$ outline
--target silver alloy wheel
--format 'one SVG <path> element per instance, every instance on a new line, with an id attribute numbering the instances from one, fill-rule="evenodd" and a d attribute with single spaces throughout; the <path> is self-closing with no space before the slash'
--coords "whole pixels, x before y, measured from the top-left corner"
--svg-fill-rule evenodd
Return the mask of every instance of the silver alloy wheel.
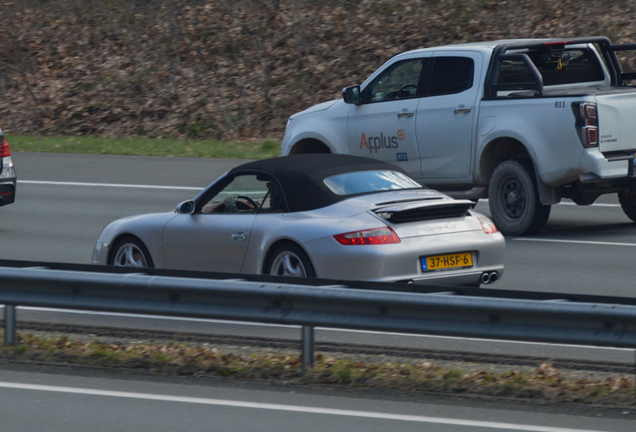
<path id="1" fill-rule="evenodd" d="M 136 244 L 128 242 L 121 245 L 116 252 L 113 263 L 115 266 L 126 267 L 141 267 L 145 268 L 148 267 L 147 259 L 144 254 Z"/>
<path id="2" fill-rule="evenodd" d="M 305 268 L 300 258 L 292 251 L 287 250 L 280 253 L 274 260 L 271 266 L 270 275 L 296 277 L 307 277 Z"/>

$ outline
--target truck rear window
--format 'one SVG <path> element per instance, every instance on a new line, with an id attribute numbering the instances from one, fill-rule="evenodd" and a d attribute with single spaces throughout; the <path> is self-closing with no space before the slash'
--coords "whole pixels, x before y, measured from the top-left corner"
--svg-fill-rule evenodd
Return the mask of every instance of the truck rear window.
<path id="1" fill-rule="evenodd" d="M 603 71 L 598 59 L 594 52 L 588 48 L 580 48 L 576 49 L 567 49 L 558 55 L 544 53 L 537 51 L 526 52 L 543 77 L 543 85 L 546 86 L 592 82 L 602 81 L 605 79 Z M 503 60 L 501 66 L 497 84 L 516 84 L 529 83 L 534 81 L 532 74 L 523 62 L 514 60 Z"/>

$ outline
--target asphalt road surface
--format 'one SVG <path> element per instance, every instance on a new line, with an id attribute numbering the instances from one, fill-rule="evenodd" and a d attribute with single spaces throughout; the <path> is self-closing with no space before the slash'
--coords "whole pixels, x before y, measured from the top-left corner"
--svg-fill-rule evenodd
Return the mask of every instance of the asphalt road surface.
<path id="1" fill-rule="evenodd" d="M 0 431 L 36 431 L 186 430 L 195 431 L 382 430 L 459 432 L 479 430 L 560 432 L 583 431 L 633 431 L 633 422 L 622 419 L 620 411 L 609 418 L 593 409 L 576 412 L 544 412 L 535 406 L 498 407 L 473 400 L 458 402 L 453 399 L 405 401 L 395 395 L 382 399 L 364 395 L 337 395 L 303 389 L 240 388 L 226 382 L 214 384 L 191 381 L 86 376 L 52 373 L 15 372 L 4 367 L 0 371 Z M 128 215 L 173 209 L 177 203 L 190 198 L 224 171 L 243 161 L 95 155 L 75 155 L 13 152 L 19 179 L 16 204 L 0 208 L 0 259 L 88 263 L 98 234 L 109 221 Z M 632 254 L 636 245 L 636 226 L 624 216 L 614 197 L 608 197 L 587 208 L 563 204 L 554 207 L 548 228 L 533 238 L 507 238 L 506 274 L 492 288 L 634 296 Z M 478 340 L 316 329 L 316 342 L 325 341 L 414 348 L 458 350 L 631 363 L 634 358 L 634 351 L 484 341 Z M 17 319 L 47 322 L 266 337 L 299 338 L 299 328 L 200 320 L 187 320 L 20 308 Z M 478 209 L 488 215 L 487 203 L 479 203 Z"/>
<path id="2" fill-rule="evenodd" d="M 190 198 L 222 173 L 243 161 L 238 160 L 32 153 L 13 152 L 13 156 L 19 178 L 16 203 L 0 208 L 0 259 L 79 263 L 89 263 L 93 246 L 102 228 L 113 219 L 133 214 L 172 210 L 177 203 Z M 554 206 L 548 227 L 536 237 L 507 239 L 506 271 L 502 279 L 490 287 L 503 289 L 612 295 L 633 297 L 636 293 L 633 277 L 635 272 L 631 259 L 636 246 L 636 225 L 625 216 L 613 196 L 603 197 L 593 206 L 581 207 L 565 204 Z M 372 332 L 342 332 L 317 329 L 316 341 L 370 344 L 387 346 L 543 356 L 548 357 L 558 354 L 561 358 L 633 362 L 633 351 L 566 347 L 509 343 L 464 339 L 427 337 L 411 335 L 390 336 Z M 170 320 L 131 316 L 38 310 L 20 308 L 18 316 L 19 320 L 111 326 L 139 329 L 221 333 L 242 336 L 299 338 L 299 329 L 291 327 L 250 325 L 201 320 Z M 478 210 L 488 215 L 487 203 L 479 202 Z"/>
<path id="3" fill-rule="evenodd" d="M 112 220 L 127 215 L 172 210 L 178 203 L 191 197 L 225 171 L 244 161 L 239 160 L 32 153 L 13 152 L 18 178 L 17 198 L 14 204 L 0 208 L 0 259 L 11 259 L 79 263 L 89 263 L 94 243 L 102 228 Z M 593 206 L 581 207 L 567 202 L 554 206 L 547 228 L 534 237 L 507 237 L 506 271 L 502 279 L 491 287 L 502 289 L 597 294 L 633 297 L 636 293 L 633 281 L 636 271 L 632 261 L 636 246 L 636 225 L 624 215 L 614 195 L 601 197 Z M 489 216 L 487 202 L 480 202 L 476 209 Z"/>
<path id="4" fill-rule="evenodd" d="M 182 380 L 141 377 L 88 376 L 8 371 L 0 371 L 0 430 L 10 432 L 60 432 L 153 431 L 157 432 L 238 431 L 280 432 L 295 431 L 365 431 L 490 432 L 586 432 L 599 431 L 632 432 L 634 425 L 630 414 L 619 412 L 609 413 L 590 407 L 573 412 L 562 409 L 557 412 L 520 405 L 503 408 L 477 400 L 454 398 L 428 398 L 424 396 L 416 401 L 393 400 L 359 394 L 336 395 L 329 391 L 302 388 L 274 387 L 234 384 L 230 381 L 203 384 L 187 378 Z"/>

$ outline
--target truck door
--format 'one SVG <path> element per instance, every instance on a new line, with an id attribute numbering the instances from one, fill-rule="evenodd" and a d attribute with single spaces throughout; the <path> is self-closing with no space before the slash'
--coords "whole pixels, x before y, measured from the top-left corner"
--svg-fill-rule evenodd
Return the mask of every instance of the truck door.
<path id="1" fill-rule="evenodd" d="M 351 106 L 348 118 L 348 142 L 350 154 L 376 158 L 399 165 L 415 178 L 421 178 L 420 159 L 415 134 L 416 110 L 423 88 L 424 76 L 430 61 L 430 53 L 413 58 L 398 60 L 388 65 L 361 91 L 362 104 Z"/>
<path id="2" fill-rule="evenodd" d="M 450 51 L 448 52 L 434 52 L 430 79 L 417 108 L 416 119 L 416 133 L 424 182 L 430 179 L 469 179 L 474 147 L 474 132 L 481 76 L 482 54 L 477 52 Z"/>

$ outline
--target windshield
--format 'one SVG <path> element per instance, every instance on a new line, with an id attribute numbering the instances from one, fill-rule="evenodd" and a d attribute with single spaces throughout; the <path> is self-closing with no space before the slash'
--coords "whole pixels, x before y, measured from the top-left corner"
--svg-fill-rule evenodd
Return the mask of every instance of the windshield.
<path id="1" fill-rule="evenodd" d="M 420 184 L 406 175 L 399 172 L 391 171 L 364 171 L 337 175 L 325 179 L 324 182 L 329 188 L 333 192 L 338 195 L 349 195 L 379 191 L 423 188 Z"/>

